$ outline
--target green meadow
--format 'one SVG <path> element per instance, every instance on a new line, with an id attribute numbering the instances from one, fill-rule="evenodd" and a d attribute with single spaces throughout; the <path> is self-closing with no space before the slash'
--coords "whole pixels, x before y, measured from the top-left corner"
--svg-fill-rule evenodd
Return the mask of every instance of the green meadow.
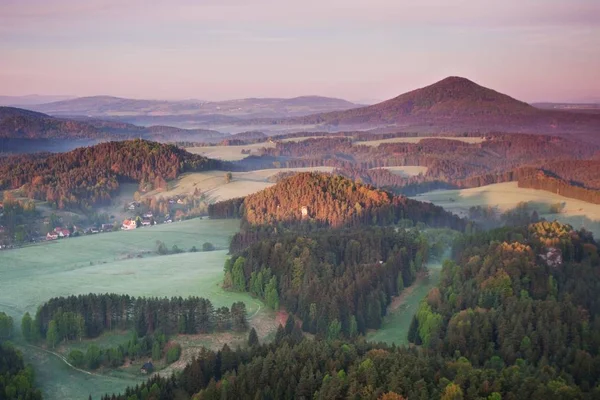
<path id="1" fill-rule="evenodd" d="M 226 292 L 219 287 L 231 237 L 239 228 L 239 220 L 209 220 L 195 219 L 178 223 L 160 225 L 129 231 L 99 234 L 48 242 L 6 251 L 0 251 L 0 311 L 4 311 L 13 316 L 17 327 L 24 312 L 35 313 L 38 306 L 52 297 L 82 294 L 111 292 L 136 296 L 198 296 L 208 298 L 216 306 L 229 306 L 236 301 L 245 301 L 249 316 L 257 315 L 262 307 L 260 302 L 246 294 Z M 46 399 L 72 399 L 94 397 L 124 390 L 127 386 L 145 381 L 147 377 L 130 370 L 118 369 L 97 374 L 90 374 L 75 370 L 57 356 L 21 343 L 20 347 L 27 361 L 32 363 L 35 369 L 38 383 Z M 156 241 L 163 241 L 169 249 L 174 245 L 186 252 L 172 255 L 159 256 L 156 252 Z M 193 245 L 201 250 L 203 242 L 212 242 L 218 250 L 210 252 L 187 252 Z M 118 336 L 101 340 L 121 340 Z"/>

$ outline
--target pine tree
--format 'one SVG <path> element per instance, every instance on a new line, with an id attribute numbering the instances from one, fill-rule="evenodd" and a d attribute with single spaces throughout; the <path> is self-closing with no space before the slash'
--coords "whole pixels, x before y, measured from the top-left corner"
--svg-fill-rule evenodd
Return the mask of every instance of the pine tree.
<path id="1" fill-rule="evenodd" d="M 21 331 L 26 341 L 32 341 L 33 337 L 33 322 L 31 317 L 29 313 L 27 312 L 22 319 L 21 326 Z"/>
<path id="2" fill-rule="evenodd" d="M 285 331 L 286 335 L 290 335 L 292 332 L 296 323 L 294 318 L 293 315 L 289 314 L 287 319 L 285 327 Z"/>
<path id="3" fill-rule="evenodd" d="M 259 341 L 257 333 L 254 327 L 253 327 L 250 332 L 248 338 L 248 346 L 251 347 L 255 346 L 259 344 Z"/>
<path id="4" fill-rule="evenodd" d="M 59 335 L 57 325 L 55 321 L 51 320 L 48 326 L 48 330 L 46 334 L 46 340 L 47 346 L 54 349 L 59 340 Z"/>

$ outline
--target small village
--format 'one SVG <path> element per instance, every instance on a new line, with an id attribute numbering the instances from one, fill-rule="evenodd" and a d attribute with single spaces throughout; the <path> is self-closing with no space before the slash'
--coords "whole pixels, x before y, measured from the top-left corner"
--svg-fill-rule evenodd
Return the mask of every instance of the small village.
<path id="1" fill-rule="evenodd" d="M 137 229 L 151 227 L 158 224 L 166 224 L 191 218 L 205 216 L 206 204 L 202 195 L 197 192 L 193 194 L 174 196 L 169 198 L 152 198 L 141 201 L 131 201 L 126 203 L 121 213 L 127 215 L 122 220 L 113 215 L 104 217 L 104 221 L 100 222 L 83 224 L 60 217 L 54 213 L 40 219 L 38 214 L 39 227 L 32 230 L 24 241 L 14 240 L 9 229 L 2 224 L 4 215 L 4 205 L 0 202 L 0 250 L 6 250 L 19 247 L 23 245 L 58 240 L 85 235 L 113 232 L 121 230 L 127 231 Z"/>

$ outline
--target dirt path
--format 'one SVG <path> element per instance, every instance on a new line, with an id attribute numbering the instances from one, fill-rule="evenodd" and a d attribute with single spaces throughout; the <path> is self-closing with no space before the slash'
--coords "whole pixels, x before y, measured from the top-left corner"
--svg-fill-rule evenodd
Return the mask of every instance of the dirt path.
<path id="1" fill-rule="evenodd" d="M 79 372 L 84 373 L 89 375 L 106 377 L 105 375 L 95 374 L 85 370 L 78 368 L 73 365 L 63 356 L 58 353 L 36 346 L 29 344 L 25 344 L 24 346 L 32 348 L 55 356 L 61 360 L 70 367 L 75 370 Z"/>

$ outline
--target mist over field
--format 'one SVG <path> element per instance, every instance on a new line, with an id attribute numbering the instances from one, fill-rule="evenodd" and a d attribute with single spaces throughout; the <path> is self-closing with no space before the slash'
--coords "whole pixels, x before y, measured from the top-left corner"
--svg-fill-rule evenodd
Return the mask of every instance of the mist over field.
<path id="1" fill-rule="evenodd" d="M 346 0 L 256 1 L 24 0 L 0 2 L 0 395 L 0 399 L 54 400 L 73 399 L 125 400 L 326 399 L 405 400 L 600 399 L 600 82 L 600 3 L 595 0 L 533 0 L 525 2 Z"/>

